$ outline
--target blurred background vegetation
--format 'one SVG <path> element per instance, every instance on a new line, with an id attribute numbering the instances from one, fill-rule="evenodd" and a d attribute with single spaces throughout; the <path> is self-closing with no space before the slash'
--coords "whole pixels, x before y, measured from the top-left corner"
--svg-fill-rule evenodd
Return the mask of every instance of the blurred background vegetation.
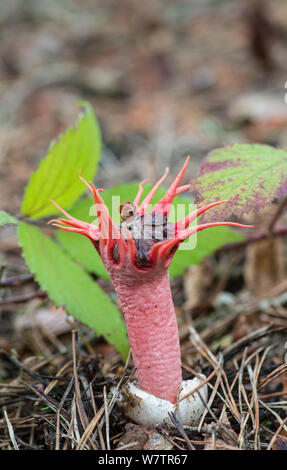
<path id="1" fill-rule="evenodd" d="M 1 208 L 18 214 L 23 190 L 32 170 L 36 169 L 39 159 L 45 155 L 50 141 L 74 121 L 78 111 L 75 102 L 83 98 L 91 102 L 99 119 L 103 134 L 104 148 L 96 184 L 105 187 L 150 176 L 155 180 L 168 163 L 175 173 L 186 154 L 191 153 L 194 173 L 198 163 L 210 150 L 230 143 L 257 142 L 286 146 L 287 107 L 284 101 L 287 76 L 287 6 L 284 0 L 265 1 L 261 0 L 147 0 L 143 3 L 135 0 L 66 0 L 58 1 L 16 0 L 2 0 L 0 6 L 0 195 Z"/>

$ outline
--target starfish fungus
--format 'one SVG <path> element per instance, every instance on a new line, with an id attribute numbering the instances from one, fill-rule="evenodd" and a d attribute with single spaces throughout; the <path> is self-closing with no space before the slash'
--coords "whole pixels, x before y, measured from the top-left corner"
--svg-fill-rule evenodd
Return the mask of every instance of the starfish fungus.
<path id="1" fill-rule="evenodd" d="M 176 251 L 182 242 L 195 233 L 213 226 L 225 225 L 241 227 L 247 227 L 238 223 L 228 222 L 207 223 L 189 226 L 196 218 L 208 210 L 227 201 L 217 201 L 195 210 L 174 224 L 168 221 L 171 208 L 174 197 L 189 189 L 190 185 L 179 186 L 189 161 L 188 156 L 183 166 L 164 196 L 153 208 L 151 212 L 147 211 L 157 190 L 168 174 L 168 167 L 162 177 L 154 186 L 141 203 L 143 185 L 147 180 L 141 181 L 135 199 L 120 206 L 122 221 L 117 225 L 111 218 L 98 189 L 92 183 L 88 183 L 80 177 L 91 192 L 96 206 L 98 226 L 75 219 L 53 201 L 54 205 L 67 217 L 49 221 L 55 226 L 67 231 L 79 233 L 89 238 L 97 250 L 110 276 L 122 308 L 127 328 L 139 389 L 175 405 L 182 387 L 181 357 L 177 322 L 169 282 L 168 268 Z"/>

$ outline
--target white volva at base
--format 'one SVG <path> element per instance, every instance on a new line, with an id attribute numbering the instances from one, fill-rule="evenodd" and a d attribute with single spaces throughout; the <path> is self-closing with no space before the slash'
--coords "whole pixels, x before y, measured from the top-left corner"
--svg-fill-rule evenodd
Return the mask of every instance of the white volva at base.
<path id="1" fill-rule="evenodd" d="M 196 392 L 175 405 L 168 401 L 157 397 L 137 387 L 133 381 L 126 384 L 118 400 L 118 404 L 123 407 L 127 416 L 137 423 L 143 425 L 153 427 L 160 423 L 171 424 L 168 413 L 173 412 L 183 425 L 189 426 L 198 422 L 203 414 L 205 407 L 197 392 Z M 197 387 L 202 381 L 197 378 L 182 381 L 182 389 L 179 396 L 179 399 L 187 394 Z M 207 384 L 200 388 L 199 392 L 205 404 L 208 396 Z M 205 380 L 204 375 L 201 380 Z"/>

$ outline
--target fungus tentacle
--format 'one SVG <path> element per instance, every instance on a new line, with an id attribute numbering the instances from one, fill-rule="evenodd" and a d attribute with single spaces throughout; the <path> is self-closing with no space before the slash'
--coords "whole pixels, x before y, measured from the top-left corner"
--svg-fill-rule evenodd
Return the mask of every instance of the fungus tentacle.
<path id="1" fill-rule="evenodd" d="M 167 267 L 173 259 L 169 257 L 176 246 L 176 248 L 188 238 L 197 232 L 198 232 L 207 228 L 218 226 L 232 226 L 244 228 L 250 228 L 254 226 L 250 225 L 245 225 L 233 222 L 218 222 L 214 223 L 208 223 L 191 227 L 178 233 L 174 239 L 162 241 L 155 245 L 154 246 L 151 252 L 151 258 L 159 259 L 163 261 L 163 264 Z M 165 263 L 168 261 L 168 264 Z"/>
<path id="2" fill-rule="evenodd" d="M 175 196 L 177 196 L 190 189 L 191 185 L 192 184 L 186 184 L 188 185 L 184 185 L 177 188 L 175 192 Z"/>
<path id="3" fill-rule="evenodd" d="M 135 271 L 141 272 L 139 268 L 137 267 L 135 263 L 136 257 L 136 249 L 135 245 L 134 240 L 129 230 L 124 225 L 124 229 L 127 241 L 128 251 L 128 255 L 130 264 Z"/>
<path id="4" fill-rule="evenodd" d="M 219 201 L 212 203 L 211 203 L 196 210 L 190 213 L 183 219 L 175 223 L 175 235 L 184 229 L 185 229 L 198 217 L 208 210 L 218 205 L 229 202 L 226 200 L 222 200 L 224 201 Z"/>
<path id="5" fill-rule="evenodd" d="M 53 205 L 68 218 L 66 219 L 60 218 L 56 219 L 52 219 L 47 223 L 66 231 L 77 233 L 84 235 L 90 239 L 93 243 L 98 241 L 100 237 L 99 228 L 96 226 L 80 220 L 73 217 L 67 212 L 63 209 L 54 201 L 50 200 Z"/>
<path id="6" fill-rule="evenodd" d="M 137 206 L 138 206 L 143 192 L 143 184 L 144 184 L 149 181 L 150 181 L 150 178 L 147 178 L 143 180 L 139 183 L 139 187 L 138 192 L 134 200 L 134 204 Z"/>
<path id="7" fill-rule="evenodd" d="M 176 194 L 176 192 L 184 174 L 191 156 L 188 156 L 186 159 L 184 164 L 180 171 L 171 185 L 163 198 L 157 203 L 153 209 L 153 212 L 162 213 L 166 214 L 167 218 L 168 217 L 170 210 L 172 202 Z"/>

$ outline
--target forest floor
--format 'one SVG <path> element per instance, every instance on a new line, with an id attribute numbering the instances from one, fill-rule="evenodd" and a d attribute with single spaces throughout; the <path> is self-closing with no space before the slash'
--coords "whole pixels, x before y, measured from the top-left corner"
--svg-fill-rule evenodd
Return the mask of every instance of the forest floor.
<path id="1" fill-rule="evenodd" d="M 92 103 L 102 129 L 104 146 L 96 182 L 99 187 L 110 187 L 120 182 L 137 181 L 150 176 L 154 182 L 168 164 L 174 174 L 188 153 L 192 156 L 190 172 L 195 174 L 199 164 L 209 151 L 233 143 L 256 142 L 287 148 L 287 106 L 285 102 L 286 85 L 287 3 L 281 0 L 251 8 L 252 2 L 220 0 L 198 1 L 146 0 L 143 4 L 134 0 L 123 0 L 119 8 L 116 0 L 72 0 L 43 2 L 15 0 L 0 2 L 1 39 L 0 44 L 0 207 L 13 215 L 19 214 L 24 187 L 53 139 L 74 122 L 78 113 L 76 102 L 84 98 Z M 85 326 L 66 317 L 64 309 L 56 309 L 31 276 L 21 256 L 15 229 L 9 226 L 1 229 L 0 237 L 0 449 L 146 449 L 150 450 L 191 449 L 287 449 L 287 314 L 286 239 L 274 237 L 233 250 L 223 249 L 197 266 L 189 267 L 184 275 L 171 281 L 180 333 L 184 379 L 203 372 L 209 387 L 209 398 L 201 423 L 185 428 L 175 419 L 171 428 L 164 425 L 149 429 L 129 421 L 115 403 L 112 387 L 121 387 L 134 372 L 132 366 L 123 364 L 118 353 Z M 279 204 L 274 205 L 245 219 L 266 231 L 278 213 Z M 103 288 L 110 292 L 110 285 L 103 281 Z M 282 212 L 279 223 L 287 216 Z"/>

